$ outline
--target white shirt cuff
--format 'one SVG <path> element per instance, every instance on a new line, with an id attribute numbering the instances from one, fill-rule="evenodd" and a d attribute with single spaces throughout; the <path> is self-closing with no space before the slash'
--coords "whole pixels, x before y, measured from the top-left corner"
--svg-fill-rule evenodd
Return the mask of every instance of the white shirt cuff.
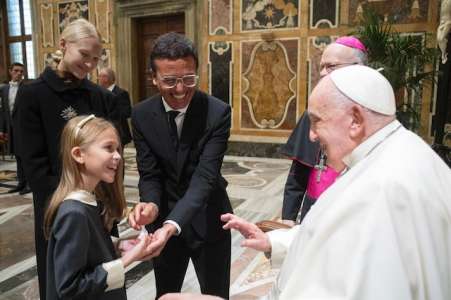
<path id="1" fill-rule="evenodd" d="M 115 289 L 120 288 L 124 286 L 125 278 L 125 272 L 123 264 L 121 259 L 117 259 L 106 263 L 103 263 L 102 266 L 105 270 L 107 273 L 107 289 L 104 291 L 109 291 Z"/>
<path id="2" fill-rule="evenodd" d="M 177 230 L 176 236 L 177 234 L 178 236 L 181 232 L 181 228 L 180 227 L 175 221 L 171 220 L 167 220 L 162 223 L 164 224 L 171 224 L 175 226 Z"/>

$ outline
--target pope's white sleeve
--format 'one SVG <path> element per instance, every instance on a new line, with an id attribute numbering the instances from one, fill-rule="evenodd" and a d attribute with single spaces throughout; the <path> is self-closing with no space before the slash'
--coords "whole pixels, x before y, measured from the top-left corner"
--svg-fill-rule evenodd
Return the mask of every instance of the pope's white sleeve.
<path id="1" fill-rule="evenodd" d="M 271 264 L 273 268 L 278 268 L 281 266 L 290 246 L 300 227 L 301 226 L 297 225 L 290 229 L 279 229 L 268 232 L 267 234 L 270 240 L 271 246 L 271 252 L 270 256 L 271 260 Z"/>

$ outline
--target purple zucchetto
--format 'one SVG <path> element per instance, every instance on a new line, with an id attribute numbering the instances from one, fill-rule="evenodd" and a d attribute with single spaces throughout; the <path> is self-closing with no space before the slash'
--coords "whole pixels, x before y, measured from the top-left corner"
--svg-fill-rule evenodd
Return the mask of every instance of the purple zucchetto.
<path id="1" fill-rule="evenodd" d="M 358 49 L 366 53 L 368 51 L 367 50 L 364 44 L 357 38 L 353 36 L 343 36 L 338 38 L 333 42 L 335 43 L 343 45 L 351 48 Z"/>

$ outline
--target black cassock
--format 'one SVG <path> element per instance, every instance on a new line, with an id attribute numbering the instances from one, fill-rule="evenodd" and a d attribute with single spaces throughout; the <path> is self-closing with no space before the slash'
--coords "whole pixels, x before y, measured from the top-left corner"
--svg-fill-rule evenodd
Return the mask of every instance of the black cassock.
<path id="1" fill-rule="evenodd" d="M 320 149 L 319 143 L 310 141 L 309 137 L 310 123 L 307 113 L 304 113 L 300 119 L 285 145 L 282 147 L 281 152 L 293 161 L 288 175 L 284 191 L 284 197 L 282 211 L 282 219 L 297 221 L 296 220 L 302 204 L 302 209 L 299 222 L 303 219 L 311 207 L 315 203 L 315 199 L 306 194 L 309 176 L 312 169 L 318 161 L 319 157 Z"/>

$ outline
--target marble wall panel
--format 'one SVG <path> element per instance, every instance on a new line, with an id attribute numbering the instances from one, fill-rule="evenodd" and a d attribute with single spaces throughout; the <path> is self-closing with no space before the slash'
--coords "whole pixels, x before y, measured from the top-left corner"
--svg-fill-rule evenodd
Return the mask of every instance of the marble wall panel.
<path id="1" fill-rule="evenodd" d="M 273 29 L 282 29 L 298 27 L 300 11 L 299 6 L 299 0 L 291 0 L 287 1 L 283 0 L 275 0 L 271 1 L 265 0 L 241 0 L 241 19 L 242 31 L 264 30 Z"/>
<path id="2" fill-rule="evenodd" d="M 110 13 L 111 15 L 109 0 L 96 0 L 95 3 L 95 17 L 96 27 L 97 29 L 100 33 L 102 38 L 102 42 L 107 43 L 111 42 L 110 41 Z"/>
<path id="3" fill-rule="evenodd" d="M 209 0 L 209 35 L 217 35 L 232 34 L 232 0 Z"/>
<path id="4" fill-rule="evenodd" d="M 97 68 L 99 72 L 102 68 L 111 67 L 111 50 L 109 49 L 104 49 L 106 48 L 102 49 L 102 53 L 99 60 L 97 67 Z"/>
<path id="5" fill-rule="evenodd" d="M 40 5 L 41 23 L 42 43 L 42 47 L 46 48 L 47 47 L 52 47 L 54 46 L 54 42 L 53 17 L 53 4 L 51 3 L 44 3 Z"/>
<path id="6" fill-rule="evenodd" d="M 209 62 L 210 66 L 209 79 L 209 92 L 214 96 L 222 100 L 230 105 L 232 105 L 231 97 L 232 93 L 232 65 L 233 61 L 232 56 L 232 42 L 214 42 L 209 44 Z"/>
<path id="7" fill-rule="evenodd" d="M 88 0 L 80 0 L 78 1 L 66 1 L 58 3 L 58 26 L 61 33 L 68 24 L 74 20 L 80 18 L 84 18 L 89 21 L 89 11 Z"/>
<path id="8" fill-rule="evenodd" d="M 328 36 L 318 36 L 314 37 L 309 37 L 308 40 L 307 56 L 308 66 L 308 95 L 313 88 L 318 82 L 320 78 L 320 63 L 322 54 L 326 46 L 332 42 L 336 39 L 336 37 Z"/>
<path id="9" fill-rule="evenodd" d="M 242 47 L 242 72 L 241 81 L 242 85 L 241 92 L 241 128 L 270 129 L 290 129 L 294 127 L 295 121 L 295 116 L 292 112 L 296 112 L 297 86 L 297 74 L 299 43 L 298 39 L 291 40 L 282 40 L 254 42 L 243 42 Z"/>
<path id="10" fill-rule="evenodd" d="M 336 28 L 338 23 L 339 13 L 339 0 L 310 0 L 310 28 Z"/>
<path id="11" fill-rule="evenodd" d="M 429 0 L 349 0 L 349 22 L 351 25 L 355 25 L 359 22 L 366 7 L 371 8 L 386 19 L 398 24 L 427 22 L 429 2 Z"/>

